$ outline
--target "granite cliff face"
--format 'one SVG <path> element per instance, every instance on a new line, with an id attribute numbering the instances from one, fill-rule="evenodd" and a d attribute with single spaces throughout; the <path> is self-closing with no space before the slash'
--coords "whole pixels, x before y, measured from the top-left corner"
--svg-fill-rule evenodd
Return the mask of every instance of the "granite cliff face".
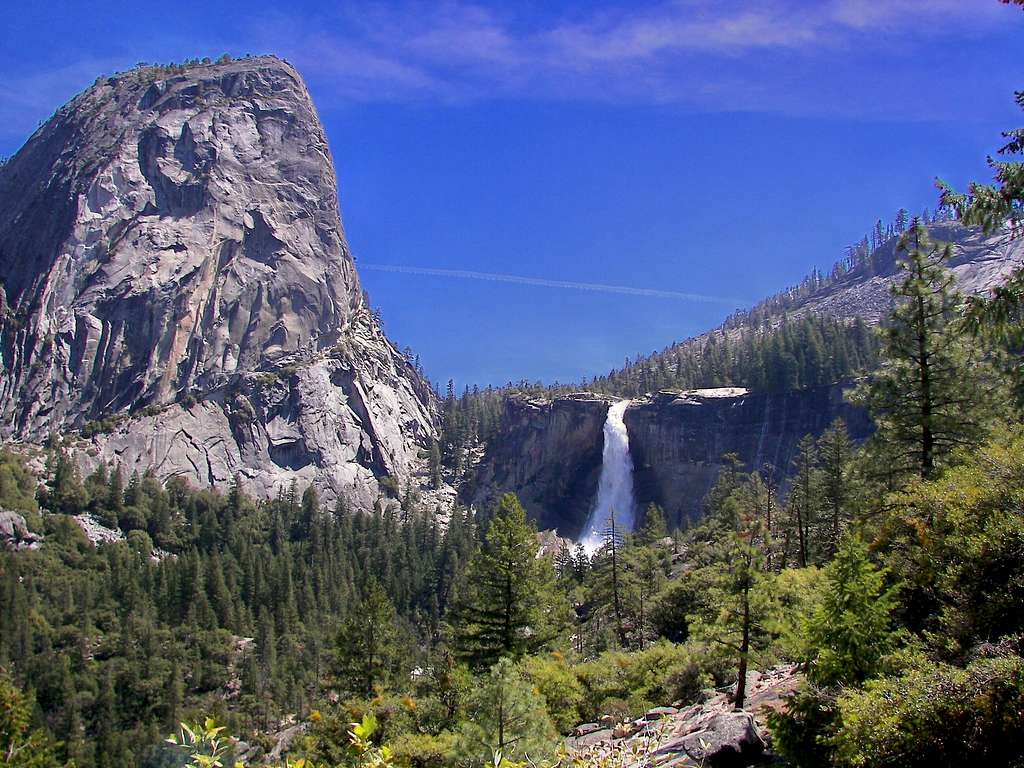
<path id="1" fill-rule="evenodd" d="M 750 470 L 775 467 L 774 484 L 778 487 L 784 484 L 801 438 L 808 434 L 819 436 L 837 418 L 843 419 L 854 442 L 864 441 L 874 429 L 865 411 L 844 401 L 844 387 L 837 385 L 774 393 L 725 390 L 698 390 L 687 392 L 662 392 L 638 401 L 626 410 L 624 420 L 630 436 L 630 448 L 635 468 L 634 483 L 637 500 L 642 509 L 653 501 L 664 509 L 670 526 L 700 518 L 703 499 L 716 481 L 723 454 L 735 453 Z"/>
<path id="2" fill-rule="evenodd" d="M 905 257 L 898 249 L 898 239 L 892 239 L 873 253 L 870 264 L 861 265 L 821 292 L 811 295 L 788 313 L 791 318 L 808 314 L 827 315 L 841 319 L 859 318 L 870 324 L 877 324 L 887 316 L 894 304 L 889 288 L 901 278 L 897 262 Z M 1014 268 L 1024 264 L 1024 239 L 1014 237 L 1008 228 L 986 236 L 979 229 L 966 227 L 956 222 L 941 222 L 928 225 L 929 236 L 937 243 L 948 243 L 953 247 L 948 266 L 956 280 L 958 290 L 967 295 L 985 293 L 1003 281 Z"/>
<path id="3" fill-rule="evenodd" d="M 477 471 L 473 488 L 464 489 L 467 500 L 479 506 L 486 504 L 497 492 L 515 492 L 529 515 L 542 529 L 557 529 L 561 536 L 576 537 L 584 525 L 597 489 L 602 460 L 603 428 L 611 399 L 586 393 L 551 399 L 510 398 L 506 401 L 500 438 L 491 442 Z"/>
<path id="4" fill-rule="evenodd" d="M 420 470 L 420 455 L 436 432 L 433 393 L 382 334 L 364 301 L 339 218 L 335 175 L 323 130 L 300 77 L 289 64 L 269 56 L 185 68 L 141 68 L 101 81 L 61 108 L 0 171 L 0 431 L 3 437 L 39 441 L 49 432 L 83 429 L 93 437 L 83 454 L 120 461 L 127 469 L 151 467 L 162 477 L 183 476 L 198 484 L 217 484 L 239 474 L 255 492 L 270 494 L 295 479 L 365 506 L 378 496 L 377 479 L 387 474 L 402 482 Z"/>
<path id="5" fill-rule="evenodd" d="M 783 469 L 773 479 L 777 488 L 784 484 L 800 439 L 806 434 L 819 435 L 837 418 L 843 418 L 854 441 L 866 440 L 873 428 L 865 412 L 844 401 L 842 385 L 774 393 L 754 393 L 739 389 L 697 390 L 686 392 L 662 392 L 632 402 L 624 414 L 634 466 L 634 487 L 637 504 L 641 510 L 653 501 L 664 509 L 670 526 L 700 517 L 703 499 L 716 480 L 723 454 L 736 453 L 749 470 L 770 465 Z M 515 491 L 540 527 L 556 529 L 561 536 L 577 537 L 586 521 L 596 493 L 603 446 L 602 430 L 610 399 L 589 395 L 576 395 L 545 400 L 509 400 L 501 435 L 487 450 L 477 475 L 484 480 L 477 487 L 474 500 L 483 504 L 497 492 Z"/>

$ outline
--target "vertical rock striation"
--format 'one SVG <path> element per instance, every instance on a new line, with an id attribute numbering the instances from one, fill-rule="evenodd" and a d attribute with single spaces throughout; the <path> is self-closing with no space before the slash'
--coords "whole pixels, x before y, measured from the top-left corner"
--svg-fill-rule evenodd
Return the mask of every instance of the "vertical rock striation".
<path id="1" fill-rule="evenodd" d="M 862 443 L 874 429 L 866 412 L 844 400 L 844 386 L 833 385 L 780 392 L 750 392 L 732 389 L 661 392 L 636 402 L 624 413 L 635 467 L 634 484 L 639 507 L 653 502 L 664 508 L 670 527 L 699 519 L 703 510 L 703 500 L 716 481 L 724 454 L 736 454 L 748 471 L 761 470 L 771 474 L 766 478 L 777 488 L 785 486 L 799 442 L 805 435 L 820 436 L 836 418 L 842 418 L 853 441 Z"/>
<path id="2" fill-rule="evenodd" d="M 557 529 L 560 535 L 575 538 L 581 533 L 597 491 L 602 462 L 603 430 L 612 398 L 584 393 L 551 399 L 514 397 L 507 400 L 499 435 L 489 443 L 471 484 L 462 491 L 472 503 L 482 507 L 502 492 L 515 492 L 529 515 L 542 529 Z"/>
<path id="3" fill-rule="evenodd" d="M 301 79 L 292 66 L 271 56 L 176 68 L 142 68 L 101 80 L 59 110 L 0 171 L 0 434 L 37 441 L 50 432 L 86 428 L 92 453 L 134 468 L 152 468 L 162 477 L 183 476 L 199 484 L 218 484 L 240 474 L 256 492 L 272 494 L 284 484 L 314 482 L 328 497 L 341 495 L 365 507 L 378 495 L 376 479 L 387 474 L 404 483 L 421 468 L 420 454 L 436 433 L 436 411 L 431 390 L 386 339 L 366 306 L 340 221 L 334 170 L 322 128 Z"/>
<path id="4" fill-rule="evenodd" d="M 837 418 L 843 418 L 852 439 L 859 443 L 871 434 L 873 427 L 866 413 L 845 401 L 841 384 L 782 392 L 751 392 L 735 388 L 681 392 L 665 391 L 631 402 L 623 414 L 633 465 L 633 489 L 638 511 L 653 501 L 663 508 L 671 527 L 700 518 L 704 498 L 716 480 L 723 454 L 735 453 L 749 470 L 773 466 L 777 469 L 771 480 L 776 488 L 785 486 L 799 440 L 807 434 L 818 436 Z M 499 435 L 491 441 L 479 467 L 475 502 L 482 503 L 500 491 L 515 491 L 540 527 L 556 529 L 563 536 L 577 538 L 582 533 L 597 493 L 604 441 L 602 432 L 611 399 L 596 395 L 575 395 L 550 399 L 510 400 Z"/>

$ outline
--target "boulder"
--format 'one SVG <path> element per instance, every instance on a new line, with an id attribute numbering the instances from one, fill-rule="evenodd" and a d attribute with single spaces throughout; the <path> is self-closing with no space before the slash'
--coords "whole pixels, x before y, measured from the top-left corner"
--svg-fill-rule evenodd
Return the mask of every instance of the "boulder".
<path id="1" fill-rule="evenodd" d="M 647 721 L 655 721 L 660 719 L 678 714 L 679 710 L 674 707 L 656 707 L 649 710 L 645 713 L 644 718 Z"/>
<path id="2" fill-rule="evenodd" d="M 612 741 L 614 737 L 612 729 L 603 727 L 589 732 L 578 737 L 570 737 L 567 741 L 567 747 L 571 749 L 581 749 Z"/>
<path id="3" fill-rule="evenodd" d="M 0 509 L 0 546 L 5 549 L 16 551 L 36 549 L 41 545 L 42 536 L 31 531 L 28 527 L 24 517 L 16 512 Z"/>
<path id="4" fill-rule="evenodd" d="M 605 727 L 598 723 L 586 723 L 577 726 L 573 731 L 573 736 L 578 737 L 585 736 L 597 731 L 601 730 Z"/>
<path id="5" fill-rule="evenodd" d="M 707 766 L 711 768 L 745 768 L 764 759 L 768 741 L 761 735 L 752 714 L 742 711 L 725 713 L 717 713 L 701 723 L 698 728 L 682 735 L 676 735 L 656 749 L 654 754 L 659 763 L 663 760 L 668 764 L 679 766 Z"/>
<path id="6" fill-rule="evenodd" d="M 308 723 L 299 723 L 286 728 L 276 735 L 276 743 L 269 753 L 267 758 L 272 762 L 278 762 L 290 749 L 293 743 L 307 732 L 309 727 Z"/>

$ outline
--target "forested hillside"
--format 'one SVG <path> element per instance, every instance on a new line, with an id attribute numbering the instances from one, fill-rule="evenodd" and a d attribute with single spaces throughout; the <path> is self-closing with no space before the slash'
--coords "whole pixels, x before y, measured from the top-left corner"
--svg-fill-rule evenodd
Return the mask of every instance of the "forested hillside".
<path id="1" fill-rule="evenodd" d="M 1024 768 L 1024 264 L 1017 264 L 990 293 L 966 295 L 958 289 L 954 246 L 935 238 L 936 225 L 902 215 L 852 248 L 844 265 L 729 321 L 722 329 L 629 364 L 587 386 L 626 396 L 658 387 L 752 386 L 787 389 L 858 377 L 849 398 L 871 416 L 876 431 L 856 446 L 841 418 L 820 435 L 803 437 L 791 466 L 748 466 L 727 454 L 697 521 L 672 531 L 657 504 L 642 510 L 632 531 L 618 529 L 613 509 L 594 551 L 536 528 L 513 493 L 498 494 L 486 508 L 467 509 L 426 487 L 461 480 L 498 424 L 506 389 L 446 393 L 443 440 L 419 443 L 429 482 L 374 480 L 372 509 L 322 504 L 313 486 L 294 483 L 271 499 L 246 494 L 241 474 L 224 490 L 195 488 L 179 477 L 160 483 L 155 472 L 129 473 L 97 450 L 86 474 L 73 457 L 84 441 L 79 433 L 53 434 L 42 444 L 13 442 L 0 448 L 0 763 L 17 768 L 604 768 L 780 765 L 795 768 Z M 939 182 L 943 215 L 1016 247 L 1024 240 L 1024 133 L 1009 130 L 990 185 L 973 184 L 962 194 Z M 880 248 L 886 254 L 886 305 L 879 326 L 806 310 L 808 301 L 875 271 Z M 770 478 L 785 471 L 793 478 L 781 497 Z M 524 393 L 562 391 L 522 385 Z"/>
<path id="2" fill-rule="evenodd" d="M 537 532 L 511 494 L 478 513 L 452 509 L 446 526 L 411 493 L 399 502 L 382 499 L 371 516 L 321 508 L 311 491 L 256 504 L 236 488 L 224 496 L 102 469 L 81 480 L 55 437 L 47 448 L 48 483 L 37 495 L 19 456 L 4 454 L 0 505 L 20 511 L 46 537 L 41 547 L 1 556 L 0 659 L 25 695 L 5 681 L 2 693 L 17 718 L 3 737 L 6 750 L 33 743 L 38 765 L 118 766 L 164 765 L 178 753 L 275 763 L 281 746 L 315 765 L 527 765 L 558 760 L 560 734 L 571 734 L 568 759 L 608 765 L 659 747 L 661 736 L 643 730 L 646 717 L 685 724 L 683 706 L 710 698 L 742 708 L 761 678 L 748 673 L 781 664 L 790 686 L 772 715 L 754 709 L 750 734 L 770 727 L 776 752 L 796 765 L 1018 765 L 1022 759 L 1019 713 L 1024 704 L 1024 663 L 1021 656 L 1024 525 L 1015 501 L 1024 490 L 1024 434 L 1017 385 L 1017 315 L 1004 305 L 1021 300 L 1018 275 L 993 300 L 964 306 L 945 267 L 950 253 L 919 225 L 905 233 L 895 309 L 877 341 L 879 366 L 854 395 L 875 417 L 879 431 L 861 450 L 852 447 L 842 423 L 801 445 L 788 498 L 776 499 L 760 474 L 727 462 L 706 502 L 703 522 L 688 531 L 668 532 L 659 508 L 651 507 L 633 536 L 610 529 L 594 557 L 561 541 L 538 553 Z M 92 545 L 75 522 L 80 515 L 126 534 L 123 541 Z M 243 741 L 225 740 L 214 721 L 179 731 L 175 746 L 160 742 L 177 724 L 212 717 Z"/>

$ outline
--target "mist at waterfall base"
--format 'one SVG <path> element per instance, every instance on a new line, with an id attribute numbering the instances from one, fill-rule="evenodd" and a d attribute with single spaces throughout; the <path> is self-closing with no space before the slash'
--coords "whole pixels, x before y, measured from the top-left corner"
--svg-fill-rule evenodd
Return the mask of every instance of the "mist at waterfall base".
<path id="1" fill-rule="evenodd" d="M 630 401 L 624 400 L 610 405 L 603 430 L 604 441 L 601 470 L 597 497 L 580 541 L 588 555 L 592 555 L 604 545 L 606 532 L 610 527 L 610 521 L 614 515 L 616 532 L 629 533 L 635 528 L 635 503 L 633 485 L 633 464 L 629 449 L 629 438 L 623 418 Z"/>

